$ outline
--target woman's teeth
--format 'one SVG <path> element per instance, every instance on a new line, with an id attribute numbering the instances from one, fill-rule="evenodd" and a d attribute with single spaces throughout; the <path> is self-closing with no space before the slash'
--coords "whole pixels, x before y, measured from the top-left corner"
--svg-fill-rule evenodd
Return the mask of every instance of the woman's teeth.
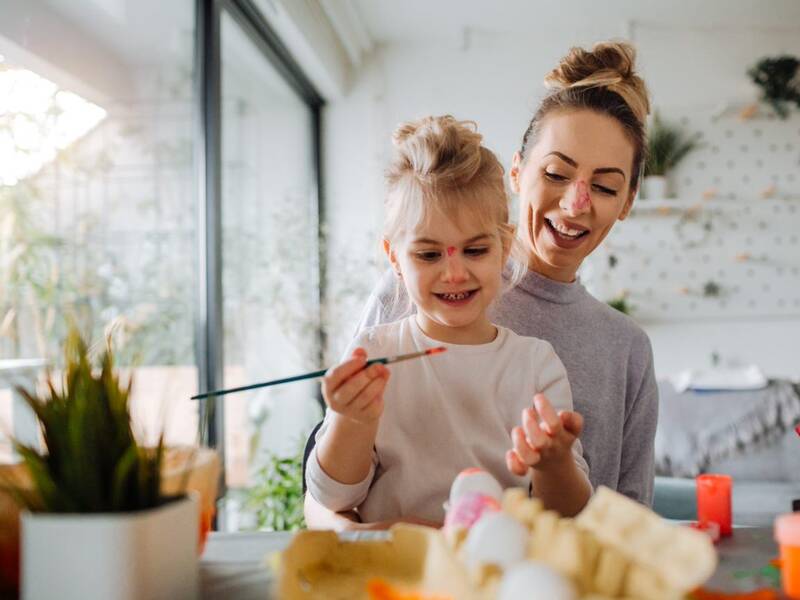
<path id="1" fill-rule="evenodd" d="M 563 236 L 571 239 L 575 239 L 588 232 L 586 231 L 576 230 L 557 223 L 552 222 L 548 218 L 548 222 L 555 231 L 559 234 Z"/>

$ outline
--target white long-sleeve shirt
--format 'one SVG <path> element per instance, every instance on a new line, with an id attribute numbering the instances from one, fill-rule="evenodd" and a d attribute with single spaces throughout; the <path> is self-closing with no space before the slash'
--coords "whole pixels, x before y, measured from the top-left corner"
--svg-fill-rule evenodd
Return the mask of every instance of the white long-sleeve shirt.
<path id="1" fill-rule="evenodd" d="M 363 521 L 369 522 L 411 516 L 442 522 L 444 517 L 443 504 L 447 498 L 452 481 L 461 470 L 471 467 L 485 468 L 505 487 L 528 487 L 531 478 L 512 475 L 505 466 L 505 452 L 512 447 L 511 428 L 521 424 L 522 409 L 532 406 L 534 393 L 544 392 L 556 410 L 572 409 L 572 397 L 565 369 L 549 343 L 535 338 L 520 336 L 501 326 L 493 342 L 476 345 L 449 344 L 436 341 L 425 335 L 412 316 L 399 321 L 366 329 L 353 340 L 346 357 L 358 346 L 365 348 L 369 359 L 421 351 L 435 346 L 446 346 L 446 353 L 389 365 L 391 376 L 384 394 L 384 407 L 373 451 L 371 470 L 362 482 L 344 485 L 330 477 L 320 466 L 315 449 L 308 461 L 306 477 L 308 490 L 319 503 L 335 511 L 357 508 Z M 588 477 L 588 466 L 583 458 L 580 444 L 577 440 L 572 450 L 577 465 Z M 330 421 L 328 414 L 316 438 L 324 435 Z"/>

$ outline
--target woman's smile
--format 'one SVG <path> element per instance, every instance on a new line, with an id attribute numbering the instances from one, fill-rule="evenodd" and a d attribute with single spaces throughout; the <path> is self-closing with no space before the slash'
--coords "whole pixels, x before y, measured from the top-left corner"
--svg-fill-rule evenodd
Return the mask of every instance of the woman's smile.
<path id="1" fill-rule="evenodd" d="M 551 240 L 559 247 L 567 249 L 572 249 L 577 247 L 584 243 L 590 232 L 590 229 L 573 223 L 554 218 L 545 217 L 544 220 L 547 231 L 550 233 Z"/>

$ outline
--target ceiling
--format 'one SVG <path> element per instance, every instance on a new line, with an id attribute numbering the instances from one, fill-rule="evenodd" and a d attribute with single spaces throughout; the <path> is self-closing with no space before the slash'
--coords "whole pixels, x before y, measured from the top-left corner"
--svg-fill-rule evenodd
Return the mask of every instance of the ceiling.
<path id="1" fill-rule="evenodd" d="M 390 42 L 458 36 L 464 28 L 497 33 L 522 34 L 544 31 L 579 29 L 598 29 L 623 31 L 627 21 L 660 26 L 685 26 L 709 28 L 800 28 L 800 2 L 795 0 L 612 0 L 604 2 L 596 0 L 567 0 L 561 1 L 523 0 L 404 0 L 337 0 L 352 3 L 373 40 L 379 42 Z"/>

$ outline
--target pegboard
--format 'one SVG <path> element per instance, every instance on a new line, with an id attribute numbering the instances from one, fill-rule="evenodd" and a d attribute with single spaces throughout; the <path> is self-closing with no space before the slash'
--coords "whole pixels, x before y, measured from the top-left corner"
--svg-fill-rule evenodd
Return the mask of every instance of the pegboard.
<path id="1" fill-rule="evenodd" d="M 800 115 L 784 121 L 762 115 L 745 121 L 727 115 L 663 115 L 666 121 L 679 122 L 686 131 L 700 131 L 704 146 L 688 156 L 671 178 L 677 199 L 651 200 L 639 198 L 629 219 L 616 225 L 607 239 L 587 260 L 580 275 L 593 295 L 606 301 L 624 294 L 638 321 L 647 322 L 800 317 Z"/>

